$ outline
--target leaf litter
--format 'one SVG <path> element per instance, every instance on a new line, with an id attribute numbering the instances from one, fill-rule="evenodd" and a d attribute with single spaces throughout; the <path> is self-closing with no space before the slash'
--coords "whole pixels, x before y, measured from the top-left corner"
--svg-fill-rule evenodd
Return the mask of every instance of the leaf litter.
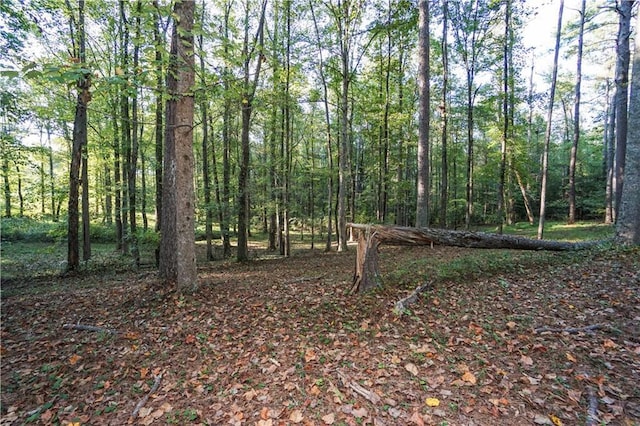
<path id="1" fill-rule="evenodd" d="M 401 317 L 393 312 L 394 304 L 433 273 L 431 263 L 470 256 L 474 251 L 456 248 L 383 248 L 380 253 L 385 287 L 367 295 L 348 295 L 355 254 L 302 252 L 289 259 L 274 259 L 242 264 L 219 262 L 200 269 L 201 292 L 185 298 L 161 286 L 153 273 L 122 273 L 113 281 L 91 277 L 59 278 L 49 291 L 45 279 L 32 282 L 40 291 L 16 291 L 2 299 L 2 416 L 0 424 L 101 424 L 360 425 L 584 424 L 589 415 L 601 424 L 637 424 L 640 420 L 640 280 L 637 251 L 593 253 L 587 261 L 573 263 L 562 261 L 499 272 L 475 273 L 467 280 L 445 278 L 432 285 Z M 85 324 L 118 333 L 63 328 L 64 324 Z M 19 289 L 28 289 L 30 282 L 20 282 Z"/>

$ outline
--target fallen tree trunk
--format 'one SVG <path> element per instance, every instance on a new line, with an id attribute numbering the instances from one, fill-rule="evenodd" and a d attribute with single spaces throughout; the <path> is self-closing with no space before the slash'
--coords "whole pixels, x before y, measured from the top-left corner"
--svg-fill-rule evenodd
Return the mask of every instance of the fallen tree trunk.
<path id="1" fill-rule="evenodd" d="M 348 225 L 357 235 L 358 241 L 355 272 L 351 292 L 364 292 L 381 285 L 381 278 L 378 265 L 378 249 L 381 244 L 394 245 L 440 245 L 473 248 L 564 251 L 577 250 L 591 247 L 599 243 L 598 241 L 582 242 L 578 243 L 532 239 L 510 235 L 430 228 L 419 228 L 395 226 L 372 225 L 349 223 Z"/>

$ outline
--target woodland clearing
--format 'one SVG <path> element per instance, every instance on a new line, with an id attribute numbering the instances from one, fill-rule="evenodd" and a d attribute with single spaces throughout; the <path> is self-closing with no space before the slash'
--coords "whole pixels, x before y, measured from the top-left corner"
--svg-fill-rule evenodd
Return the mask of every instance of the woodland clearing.
<path id="1" fill-rule="evenodd" d="M 137 424 L 286 425 L 413 425 L 640 424 L 640 249 L 612 248 L 563 253 L 471 249 L 448 247 L 384 247 L 380 251 L 380 266 L 385 286 L 367 294 L 347 294 L 354 273 L 355 247 L 345 254 L 300 250 L 287 260 L 255 250 L 256 259 L 244 264 L 228 261 L 207 263 L 199 268 L 200 292 L 184 297 L 160 286 L 154 269 L 132 271 L 98 270 L 67 277 L 15 277 L 2 282 L 2 425 L 18 424 L 109 425 Z M 393 312 L 394 304 L 426 281 L 431 285 L 401 316 Z M 97 331 L 73 328 L 77 324 L 98 327 Z"/>

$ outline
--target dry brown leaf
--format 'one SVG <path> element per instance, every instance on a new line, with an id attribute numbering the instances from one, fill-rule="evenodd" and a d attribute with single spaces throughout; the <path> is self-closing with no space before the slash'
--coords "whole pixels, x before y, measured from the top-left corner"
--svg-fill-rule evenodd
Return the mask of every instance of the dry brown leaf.
<path id="1" fill-rule="evenodd" d="M 412 363 L 408 363 L 406 364 L 405 364 L 404 368 L 414 376 L 417 376 L 419 373 L 418 369 L 416 365 Z"/>
<path id="2" fill-rule="evenodd" d="M 293 410 L 290 415 L 289 418 L 289 420 L 296 424 L 302 422 L 302 420 L 305 418 L 300 410 Z"/>
<path id="3" fill-rule="evenodd" d="M 327 425 L 332 425 L 335 421 L 335 414 L 333 413 L 331 413 L 326 415 L 321 418 L 323 422 Z"/>
<path id="4" fill-rule="evenodd" d="M 576 358 L 570 353 L 568 351 L 566 354 L 567 361 L 568 360 L 572 362 L 577 362 Z"/>
<path id="5" fill-rule="evenodd" d="M 477 380 L 473 373 L 472 374 L 469 370 L 462 375 L 461 379 L 464 381 L 474 385 L 476 384 Z"/>

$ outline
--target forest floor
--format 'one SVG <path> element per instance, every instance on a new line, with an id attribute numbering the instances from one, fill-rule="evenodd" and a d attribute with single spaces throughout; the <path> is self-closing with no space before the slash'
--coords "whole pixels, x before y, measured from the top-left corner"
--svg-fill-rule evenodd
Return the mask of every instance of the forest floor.
<path id="1" fill-rule="evenodd" d="M 449 247 L 381 247 L 380 260 L 385 287 L 366 295 L 349 295 L 356 247 L 343 254 L 300 249 L 289 260 L 261 254 L 256 248 L 256 259 L 244 265 L 230 261 L 209 263 L 199 269 L 201 288 L 197 295 L 185 297 L 161 287 L 153 268 L 136 271 L 95 270 L 72 277 L 27 277 L 6 279 L 2 284 L 1 425 L 25 424 L 102 425 L 148 424 L 273 425 L 509 425 L 640 424 L 640 250 L 614 248 L 567 254 L 453 248 Z M 425 281 L 433 284 L 400 316 L 392 311 L 396 302 Z M 100 326 L 101 331 L 71 329 L 69 325 Z"/>

